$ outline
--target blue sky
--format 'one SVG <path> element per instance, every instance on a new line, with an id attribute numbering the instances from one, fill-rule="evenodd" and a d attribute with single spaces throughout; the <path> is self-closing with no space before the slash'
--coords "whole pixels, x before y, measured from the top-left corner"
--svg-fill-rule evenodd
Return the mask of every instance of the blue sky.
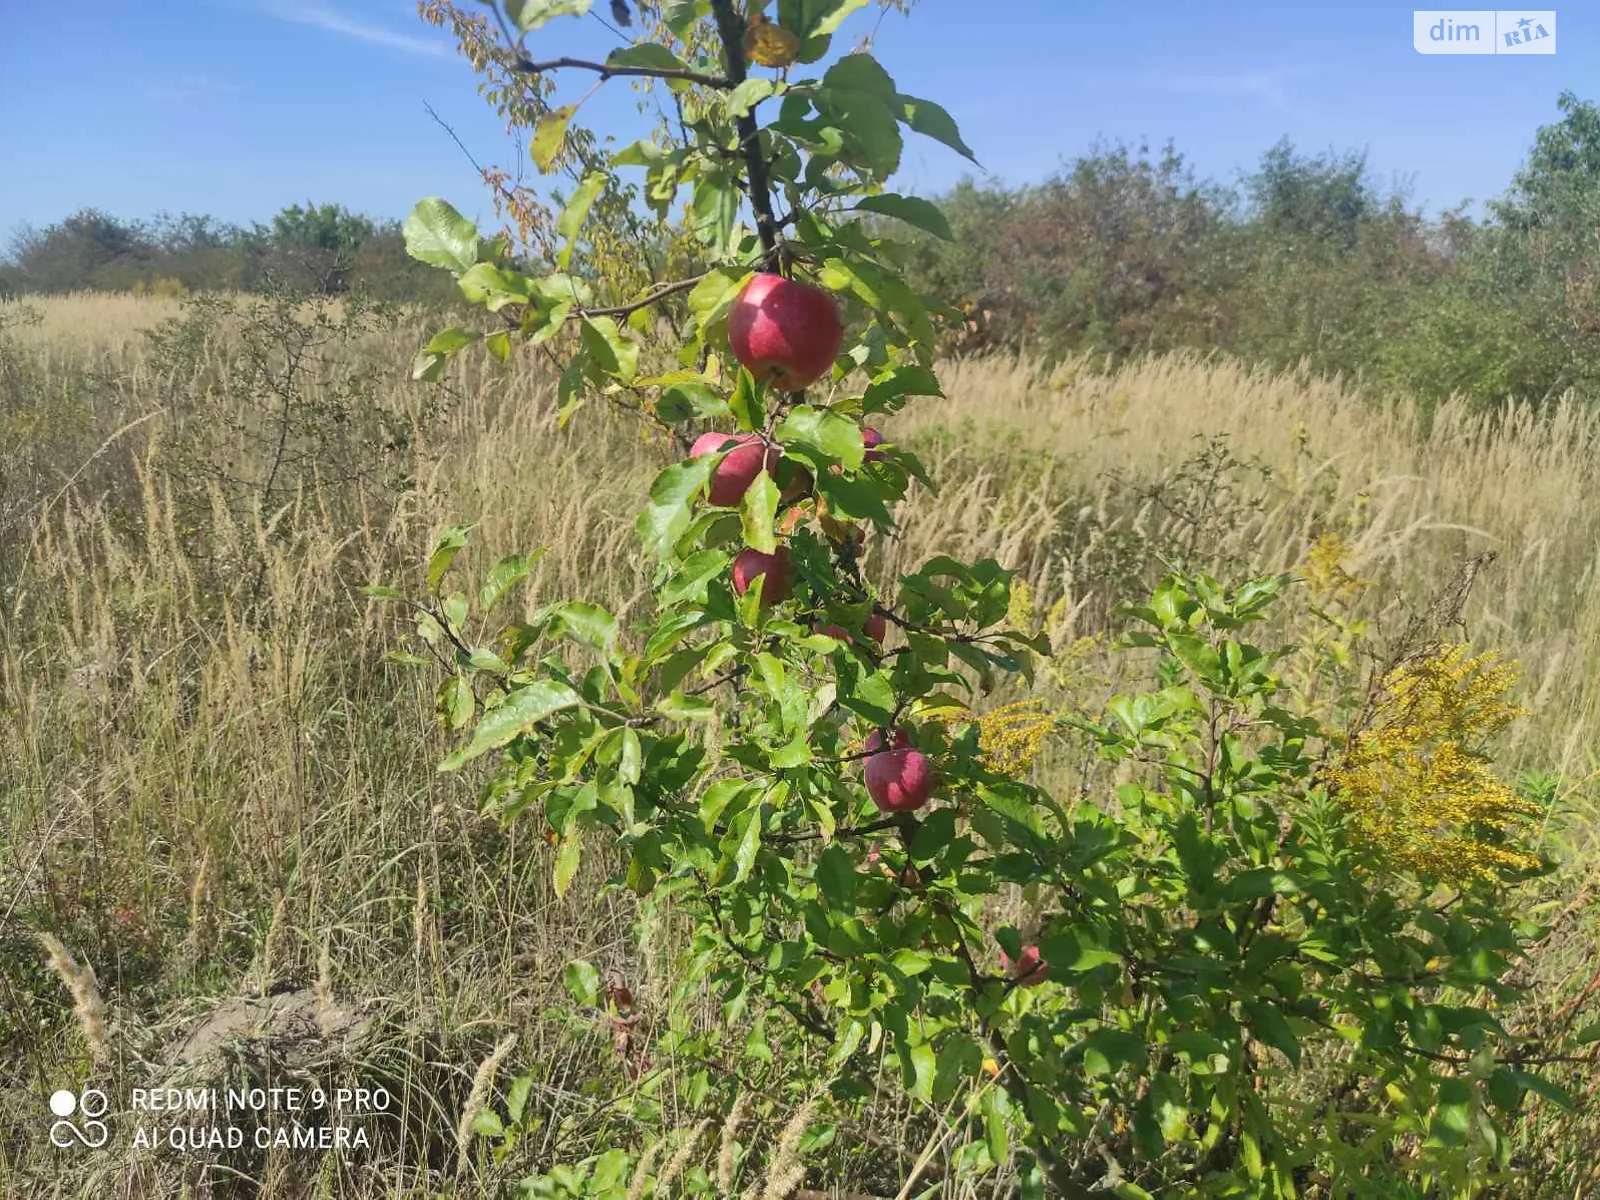
<path id="1" fill-rule="evenodd" d="M 108 0 L 47 6 L 0 0 L 6 31 L 0 42 L 0 243 L 23 223 L 46 224 L 81 206 L 128 217 L 190 210 L 245 223 L 307 199 L 398 218 L 424 195 L 444 195 L 469 215 L 486 216 L 490 205 L 473 169 L 424 108 L 430 104 L 481 160 L 513 165 L 516 155 L 448 39 L 423 23 L 409 0 Z M 1600 25 L 1600 6 L 1561 9 L 1554 56 L 1421 56 L 1411 47 L 1412 10 L 1389 4 L 1146 0 L 921 0 L 910 21 L 891 14 L 882 24 L 876 51 L 904 91 L 940 101 L 955 115 L 986 170 L 1010 182 L 1039 180 L 1099 139 L 1176 143 L 1202 174 L 1229 179 L 1284 135 L 1306 150 L 1363 148 L 1381 180 L 1405 181 L 1432 210 L 1501 192 L 1565 86 L 1600 99 Z M 935 143 L 913 140 L 898 186 L 923 193 L 946 187 L 971 167 Z M 533 35 L 535 53 L 602 55 L 617 41 L 598 21 L 563 19 Z M 627 83 L 613 82 L 583 112 L 588 123 L 628 131 L 636 124 Z M 844 30 L 853 35 L 876 19 L 861 13 Z"/>

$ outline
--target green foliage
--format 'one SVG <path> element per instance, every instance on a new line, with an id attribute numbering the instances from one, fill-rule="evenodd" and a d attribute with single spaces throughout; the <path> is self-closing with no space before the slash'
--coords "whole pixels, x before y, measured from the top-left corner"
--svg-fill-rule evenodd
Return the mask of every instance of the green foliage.
<path id="1" fill-rule="evenodd" d="M 867 455 L 862 418 L 937 392 L 933 306 L 901 277 L 906 247 L 859 209 L 944 234 L 937 208 L 882 192 L 913 132 L 968 151 L 943 108 L 905 95 L 871 54 L 857 50 L 823 65 L 835 10 L 780 5 L 779 26 L 819 69 L 748 88 L 745 23 L 728 0 L 674 8 L 654 49 L 629 52 L 630 67 L 671 87 L 688 120 L 608 156 L 561 115 L 562 138 L 583 148 L 584 172 L 541 259 L 513 265 L 442 200 L 423 200 L 405 227 L 413 254 L 447 270 L 493 321 L 436 334 L 417 363 L 423 378 L 488 336 L 560 356 L 564 421 L 592 398 L 645 414 L 683 445 L 706 416 L 730 421 L 773 451 L 736 510 L 707 502 L 717 454 L 662 469 L 638 519 L 654 606 L 630 620 L 579 600 L 500 622 L 487 612 L 527 569 L 525 559 L 503 561 L 478 589 L 451 586 L 468 528 L 447 528 L 428 559 L 426 600 L 409 603 L 418 638 L 448 670 L 438 712 L 465 740 L 440 767 L 478 772 L 486 812 L 538 822 L 557 849 L 552 885 L 561 896 L 588 870 L 604 890 L 689 927 L 673 976 L 681 1001 L 630 1066 L 674 1099 L 645 1118 L 660 1139 L 664 1109 L 723 1112 L 740 1086 L 793 1113 L 767 1178 L 790 1180 L 817 1105 L 851 1111 L 888 1085 L 972 1128 L 959 1172 L 1015 1171 L 1025 1195 L 1296 1196 L 1316 1180 L 1368 1195 L 1465 1195 L 1506 1178 L 1506 1124 L 1529 1090 L 1560 1100 L 1495 1014 L 1513 954 L 1538 930 L 1506 915 L 1506 881 L 1490 872 L 1444 902 L 1430 877 L 1380 875 L 1363 855 L 1327 767 L 1343 733 L 1283 685 L 1290 647 L 1248 641 L 1292 581 L 1273 575 L 1226 587 L 1203 575 L 1175 571 L 1130 616 L 1127 652 L 1149 659 L 1151 686 L 1048 724 L 1107 766 L 1098 787 L 1066 801 L 1001 768 L 972 705 L 1051 650 L 1043 635 L 1013 626 L 1012 574 L 995 561 L 934 556 L 880 594 L 858 566 L 867 536 L 893 534 L 895 509 L 930 481 L 914 454 L 890 442 Z M 770 391 L 727 357 L 728 302 L 754 270 L 790 273 L 835 295 L 851 332 L 830 379 L 807 394 Z M 616 305 L 574 252 L 616 167 L 644 171 L 662 233 L 680 221 L 697 243 L 693 275 Z M 1262 227 L 1345 261 L 1376 217 L 1356 162 L 1302 164 L 1284 151 L 1258 183 Z M 1172 157 L 1158 166 L 1122 157 L 1075 174 L 1061 210 L 1067 229 L 1131 186 L 1142 199 L 1129 218 L 1182 264 L 1189 233 L 1215 221 Z M 878 812 L 858 773 L 870 737 L 897 731 L 934 767 L 938 799 L 915 812 Z M 611 1148 L 528 1180 L 527 1195 L 611 1196 L 638 1185 L 649 1164 Z M 730 559 L 781 547 L 794 579 L 786 595 L 733 586 Z M 575 961 L 563 975 L 576 1014 L 602 1003 L 598 969 Z M 858 628 L 876 611 L 894 627 L 890 646 L 820 634 L 822 627 Z M 510 1104 L 476 1126 L 505 1153 L 522 1133 Z M 577 5 L 512 5 L 506 16 L 521 32 Z M 1105 261 L 1071 286 L 1096 296 L 1122 269 Z M 669 330 L 636 314 L 686 296 Z M 606 991 L 618 1038 L 632 1039 L 623 1001 Z M 674 65 L 720 43 L 720 56 L 700 55 L 692 82 Z M 1127 314 L 1109 307 L 1090 326 L 1115 329 Z M 716 1006 L 712 1022 L 690 1019 L 700 996 Z M 1030 956 L 1044 965 L 1024 979 L 1008 966 Z M 1106 302 L 1133 305 L 1137 283 Z"/>
<path id="2" fill-rule="evenodd" d="M 1600 386 L 1594 370 L 1600 314 L 1592 233 L 1600 206 L 1600 175 L 1594 168 L 1595 108 L 1568 93 L 1561 98 L 1562 120 L 1539 131 L 1527 164 L 1485 221 L 1468 220 L 1458 209 L 1431 219 L 1372 180 L 1361 155 L 1302 155 L 1285 142 L 1273 147 L 1237 189 L 1197 181 L 1171 146 L 1155 157 L 1146 149 L 1098 148 L 1043 185 L 1013 189 L 965 182 L 944 199 L 955 238 L 922 240 L 911 259 L 913 282 L 962 299 L 969 311 L 954 340 L 960 347 L 1022 346 L 1057 356 L 1092 350 L 1119 356 L 1184 347 L 1220 348 L 1278 368 L 1293 369 L 1302 362 L 1432 406 L 1455 394 L 1486 407 L 1512 397 L 1542 403 L 1573 387 L 1588 399 Z"/>
<path id="3" fill-rule="evenodd" d="M 242 227 L 191 214 L 130 223 L 93 210 L 83 210 L 43 230 L 24 229 L 12 242 L 9 262 L 0 269 L 0 292 L 48 294 L 90 289 L 156 291 L 178 285 L 187 291 L 266 290 L 275 285 L 331 294 L 359 289 L 369 295 L 388 300 L 433 300 L 450 294 L 437 286 L 437 277 L 406 255 L 398 222 L 368 219 L 331 203 L 284 208 L 267 226 Z"/>

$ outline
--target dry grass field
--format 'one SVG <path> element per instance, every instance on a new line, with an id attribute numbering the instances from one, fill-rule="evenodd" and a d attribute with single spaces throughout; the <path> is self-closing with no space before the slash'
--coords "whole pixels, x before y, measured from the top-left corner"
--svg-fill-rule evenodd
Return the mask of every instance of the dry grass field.
<path id="1" fill-rule="evenodd" d="M 0 983 L 0 1194 L 116 1196 L 255 1194 L 373 1195 L 495 1194 L 532 1159 L 628 1136 L 628 1081 L 611 1060 L 610 1032 L 548 1017 L 566 958 L 579 953 L 634 980 L 645 1012 L 665 992 L 674 930 L 580 886 L 558 901 L 548 883 L 549 851 L 533 828 L 480 819 L 469 779 L 434 771 L 445 749 L 428 672 L 385 659 L 404 631 L 394 611 L 359 594 L 365 583 L 415 586 L 430 536 L 445 524 L 477 522 L 471 569 L 512 551 L 547 547 L 522 600 L 587 597 L 635 619 L 648 593 L 633 554 L 633 513 L 670 449 L 633 419 L 589 406 L 559 429 L 551 378 L 531 355 L 502 367 L 468 356 L 440 392 L 405 380 L 425 324 L 412 318 L 316 344 L 293 394 L 320 421 L 342 404 L 330 446 L 265 463 L 261 424 L 273 415 L 260 379 L 240 384 L 229 334 L 214 331 L 158 355 L 145 332 L 180 313 L 177 301 L 88 295 L 0 310 Z M 905 507 L 901 537 L 872 547 L 869 569 L 881 579 L 935 551 L 996 558 L 1021 572 L 1064 649 L 1058 690 L 1103 693 L 1117 684 L 1104 644 L 1114 605 L 1178 560 L 1225 575 L 1299 567 L 1318 539 L 1334 533 L 1378 640 L 1426 602 L 1467 557 L 1494 550 L 1462 613 L 1469 637 L 1518 661 L 1527 715 L 1502 750 L 1508 769 L 1540 773 L 1551 802 L 1537 838 L 1562 866 L 1535 891 L 1556 929 L 1523 969 L 1535 987 L 1526 1018 L 1596 1008 L 1594 887 L 1600 876 L 1600 512 L 1600 416 L 1574 407 L 1476 417 L 1447 403 L 1425 425 L 1336 381 L 1254 373 L 1232 361 L 1175 356 L 1107 368 L 975 358 L 945 364 L 945 399 L 917 402 L 886 431 L 917 450 L 942 489 Z M 50 1147 L 42 1095 L 90 1079 L 118 1088 L 247 1078 L 382 1081 L 398 1099 L 369 1156 L 268 1151 L 68 1153 Z M 1599 1195 L 1600 1095 L 1577 1068 L 1564 1077 L 1583 1103 L 1573 1116 L 1534 1107 L 1517 1132 L 1531 1197 Z M 543 1123 L 519 1160 L 492 1162 L 469 1133 L 474 1106 L 528 1070 Z M 918 1152 L 892 1134 L 929 1118 L 886 1108 L 840 1136 L 840 1174 Z M 298 1033 L 267 1052 L 248 1036 L 274 1002 Z M 1072 764 L 1044 754 L 1042 780 L 1072 787 Z M 39 934 L 60 940 L 54 965 Z"/>

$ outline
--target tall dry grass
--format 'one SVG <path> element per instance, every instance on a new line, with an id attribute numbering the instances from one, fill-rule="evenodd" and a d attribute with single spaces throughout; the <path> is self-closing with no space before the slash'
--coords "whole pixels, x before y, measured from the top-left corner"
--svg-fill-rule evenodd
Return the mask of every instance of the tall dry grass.
<path id="1" fill-rule="evenodd" d="M 100 981 L 119 1080 L 139 1087 L 172 1069 L 175 1045 L 225 999 L 282 989 L 314 993 L 320 1023 L 334 1004 L 367 1013 L 371 1034 L 330 1070 L 393 1081 L 405 1104 L 383 1156 L 318 1165 L 325 1194 L 426 1195 L 451 1181 L 488 1190 L 497 1177 L 461 1117 L 484 1103 L 486 1061 L 503 1077 L 538 1065 L 532 1103 L 549 1117 L 538 1147 L 568 1156 L 628 1131 L 595 1093 L 625 1088 L 604 1030 L 575 1031 L 542 1018 L 566 959 L 581 954 L 630 981 L 646 1007 L 668 994 L 670 930 L 641 926 L 621 902 L 557 901 L 548 885 L 549 850 L 528 823 L 501 828 L 478 817 L 468 783 L 433 770 L 447 743 L 432 715 L 431 677 L 385 659 L 405 630 L 395 611 L 360 595 L 365 582 L 416 586 L 420 553 L 442 524 L 477 522 L 468 571 L 511 551 L 548 546 L 519 602 L 592 598 L 631 620 L 644 616 L 647 586 L 633 548 L 632 516 L 668 449 L 627 419 L 589 410 L 561 431 L 549 376 L 530 356 L 503 368 L 470 361 L 451 379 L 453 402 L 413 431 L 405 489 L 386 498 L 334 489 L 311 473 L 276 510 L 174 476 L 164 452 L 171 399 L 136 333 L 168 313 L 164 301 L 74 297 L 40 306 L 46 319 L 18 333 L 48 381 L 71 359 L 95 368 L 66 375 L 94 396 L 19 391 L 7 404 L 64 405 L 27 423 L 34 430 L 67 412 L 87 426 L 69 458 L 37 465 L 37 483 L 0 531 L 0 1011 L 0 1193 L 32 1181 L 139 1196 L 215 1186 L 229 1171 L 302 1189 L 300 1160 L 271 1153 L 234 1160 L 127 1155 L 78 1175 L 42 1140 L 37 1097 L 94 1069 L 68 995 L 39 954 L 35 932 L 49 933 Z M 1024 572 L 1042 607 L 1062 600 L 1077 633 L 1101 631 L 1129 581 L 1154 578 L 1166 556 L 1229 570 L 1292 568 L 1325 530 L 1343 534 L 1380 628 L 1396 625 L 1471 553 L 1494 548 L 1500 558 L 1465 610 L 1469 633 L 1522 662 L 1530 715 L 1507 755 L 1565 780 L 1564 809 L 1544 830 L 1578 896 L 1596 852 L 1591 749 L 1600 733 L 1600 617 L 1594 532 L 1600 523 L 1593 454 L 1600 418 L 1572 407 L 1493 420 L 1446 404 L 1425 428 L 1405 410 L 1380 411 L 1338 383 L 1254 373 L 1235 363 L 1176 356 L 1103 371 L 1084 361 L 1051 370 L 1008 360 L 947 363 L 944 399 L 919 402 L 885 429 L 921 455 L 942 489 L 903 505 L 901 536 L 875 546 L 868 565 L 883 581 L 934 551 L 995 558 Z M 1587 909 L 1576 905 L 1535 971 L 1552 1004 L 1583 985 Z M 418 411 L 403 375 L 422 327 L 387 335 L 397 408 Z M 1550 1145 L 1587 1135 L 1593 1124 L 1542 1130 Z M 912 1114 L 879 1113 L 890 1130 Z"/>

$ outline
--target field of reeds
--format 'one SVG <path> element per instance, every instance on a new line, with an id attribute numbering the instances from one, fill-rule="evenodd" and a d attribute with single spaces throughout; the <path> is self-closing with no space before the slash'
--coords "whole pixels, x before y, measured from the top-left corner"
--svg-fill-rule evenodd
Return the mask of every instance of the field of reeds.
<path id="1" fill-rule="evenodd" d="M 649 595 L 634 552 L 633 514 L 671 447 L 634 418 L 592 405 L 562 429 L 547 365 L 465 361 L 441 388 L 409 383 L 407 368 L 429 325 L 406 313 L 185 311 L 175 300 L 84 294 L 0 310 L 0 1195 L 498 1195 L 534 1166 L 627 1138 L 645 1086 L 618 1066 L 612 1025 L 557 1016 L 562 966 L 577 954 L 628 980 L 646 1021 L 669 990 L 674 928 L 580 882 L 560 901 L 549 884 L 551 853 L 534 826 L 480 818 L 471 779 L 434 770 L 450 743 L 433 713 L 438 676 L 388 657 L 407 635 L 399 613 L 362 595 L 365 584 L 419 587 L 422 555 L 441 526 L 475 522 L 472 569 L 512 551 L 547 547 L 519 603 L 586 597 L 634 619 Z M 1446 403 L 1422 419 L 1338 381 L 1252 372 L 1233 360 L 1172 356 L 1116 366 L 974 358 L 944 364 L 945 398 L 914 403 L 887 431 L 920 454 L 941 489 L 904 505 L 900 537 L 871 547 L 868 569 L 883 579 L 935 552 L 997 559 L 1020 572 L 1063 653 L 1048 688 L 1105 696 L 1116 690 L 1115 609 L 1177 562 L 1229 577 L 1302 567 L 1316 545 L 1362 585 L 1360 607 L 1381 643 L 1477 556 L 1491 550 L 1461 613 L 1465 636 L 1518 662 L 1525 716 L 1499 751 L 1502 767 L 1549 799 L 1532 841 L 1559 866 L 1525 893 L 1552 930 L 1518 971 L 1533 987 L 1513 1025 L 1570 1029 L 1600 1016 L 1594 890 L 1600 871 L 1600 471 L 1600 415 L 1573 406 L 1475 415 Z M 383 1087 L 393 1098 L 362 1155 L 275 1148 L 133 1147 L 132 1087 L 282 1085 Z M 1600 1074 L 1577 1064 L 1559 1076 L 1579 1100 L 1575 1113 L 1530 1105 L 1516 1132 L 1528 1198 L 1600 1195 Z M 940 1118 L 883 1104 L 839 1131 L 813 1195 L 860 1194 L 907 1175 Z M 108 1148 L 52 1147 L 47 1095 L 91 1083 L 112 1096 Z M 709 1135 L 698 1170 L 716 1194 L 761 1194 L 761 1177 L 718 1176 L 733 1143 L 782 1142 L 779 1127 Z M 499 1162 L 481 1138 L 482 1116 L 524 1074 L 529 1135 Z M 1074 764 L 1045 750 L 1034 766 L 1042 781 L 1072 787 Z"/>

